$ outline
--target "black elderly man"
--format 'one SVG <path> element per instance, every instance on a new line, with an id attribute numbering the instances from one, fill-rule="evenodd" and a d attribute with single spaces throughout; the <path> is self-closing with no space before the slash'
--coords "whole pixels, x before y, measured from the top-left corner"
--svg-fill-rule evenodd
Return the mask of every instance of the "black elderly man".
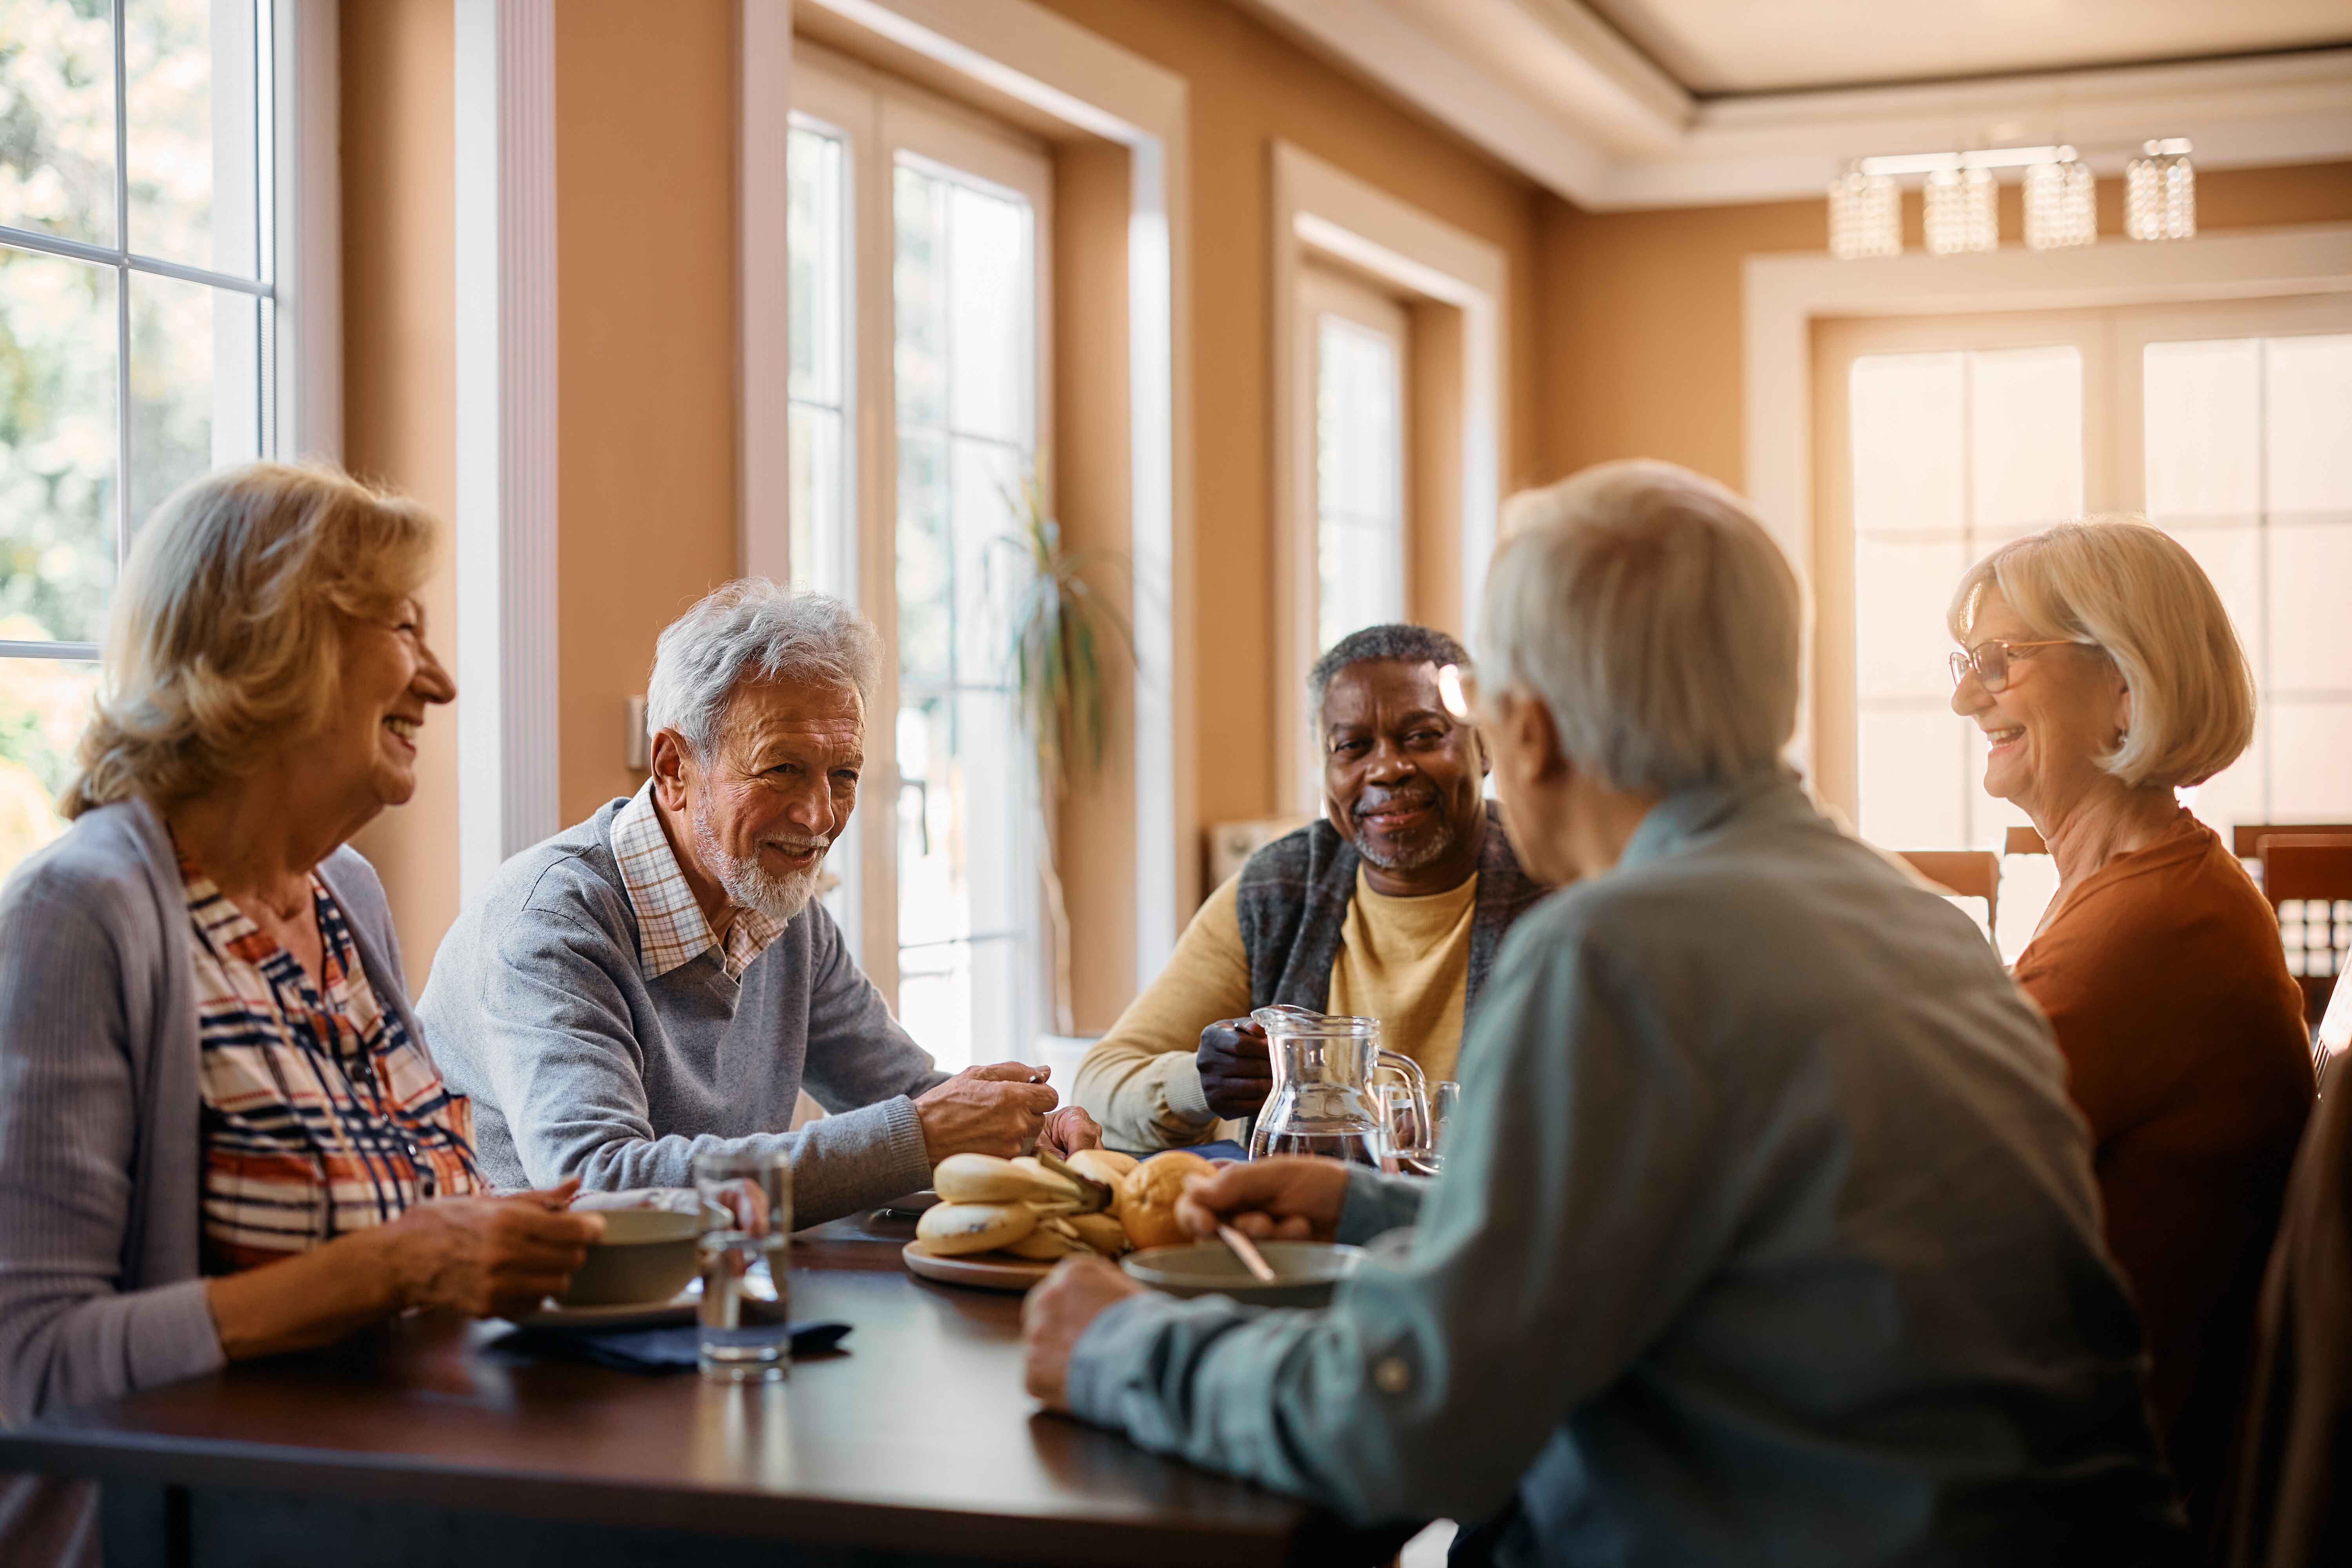
<path id="1" fill-rule="evenodd" d="M 1380 625 L 1345 637 L 1316 663 L 1308 681 L 1324 775 L 1325 817 L 1261 849 L 1196 912 L 1166 967 L 1088 1054 L 1077 1073 L 1073 1098 L 1099 1121 L 1110 1146 L 1142 1151 L 1235 1135 L 1233 1121 L 1255 1113 L 1270 1090 L 1270 1068 L 1263 1035 L 1245 1015 L 1272 1003 L 1382 1019 L 1384 1044 L 1417 1059 L 1432 1081 L 1451 1077 L 1465 1023 L 1507 929 L 1546 891 L 1525 875 L 1481 789 L 1487 765 L 1475 730 L 1450 716 L 1439 692 L 1439 670 L 1467 661 L 1461 646 L 1443 632 L 1412 625 Z"/>

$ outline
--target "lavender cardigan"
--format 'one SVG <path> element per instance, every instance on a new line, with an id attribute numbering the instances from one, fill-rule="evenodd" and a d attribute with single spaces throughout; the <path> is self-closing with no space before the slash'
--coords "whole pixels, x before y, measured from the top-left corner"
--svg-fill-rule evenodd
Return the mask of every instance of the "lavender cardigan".
<path id="1" fill-rule="evenodd" d="M 225 1361 L 199 1273 L 200 1053 L 184 899 L 172 843 L 157 813 L 142 801 L 88 812 L 59 839 L 25 862 L 0 893 L 0 1420 L 19 1424 L 48 1410 L 106 1399 L 215 1370 Z M 17 1564 L 96 1561 L 95 1491 L 86 1484 L 23 1476 L 0 1478 L 0 1562 Z M 425 1037 L 407 1003 L 395 938 L 381 884 L 363 857 L 342 847 L 318 868 L 344 914 L 374 993 L 420 1043 Z"/>

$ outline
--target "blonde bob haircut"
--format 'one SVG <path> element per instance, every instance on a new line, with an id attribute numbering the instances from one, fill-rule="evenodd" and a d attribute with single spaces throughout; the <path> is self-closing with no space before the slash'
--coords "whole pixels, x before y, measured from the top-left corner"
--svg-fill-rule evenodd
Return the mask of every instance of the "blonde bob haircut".
<path id="1" fill-rule="evenodd" d="M 1514 682 L 1547 704 L 1569 761 L 1619 792 L 1664 794 L 1732 780 L 1773 766 L 1793 731 L 1799 698 L 1803 600 L 1789 562 L 1739 497 L 1719 484 L 1669 463 L 1634 459 L 1591 467 L 1551 487 L 1515 496 L 1503 511 L 1504 540 L 1487 573 L 1477 645 L 1482 681 L 1492 689 Z"/>
<path id="2" fill-rule="evenodd" d="M 2097 761 L 2105 771 L 2134 787 L 2175 787 L 2199 784 L 2235 762 L 2252 742 L 2257 696 L 2252 670 L 2221 598 L 2205 573 L 2180 542 L 2138 518 L 2121 517 L 2063 523 L 2004 545 L 1969 569 L 1960 581 L 1948 609 L 1948 627 L 1965 647 L 1987 593 L 1997 593 L 2039 637 L 2093 646 L 2115 663 L 2131 698 L 2131 721 L 2113 751 Z"/>
<path id="3" fill-rule="evenodd" d="M 187 798 L 242 772 L 268 748 L 320 730 L 339 696 L 341 625 L 345 617 L 383 617 L 420 587 L 429 567 L 436 524 L 420 505 L 366 485 L 331 467 L 257 462 L 218 470 L 190 482 L 156 510 L 135 540 L 113 600 L 94 716 L 79 744 L 79 772 L 58 801 L 67 816 L 136 796 L 164 804 Z"/>

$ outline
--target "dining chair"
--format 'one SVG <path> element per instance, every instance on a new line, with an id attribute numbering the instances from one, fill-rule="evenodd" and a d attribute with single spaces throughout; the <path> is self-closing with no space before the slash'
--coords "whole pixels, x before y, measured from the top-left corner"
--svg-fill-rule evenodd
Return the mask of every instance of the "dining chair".
<path id="1" fill-rule="evenodd" d="M 2278 917 L 2287 964 L 2304 992 L 2306 1023 L 2319 1026 L 2352 943 L 2352 834 L 2283 830 L 2256 840 L 2263 892 Z"/>
<path id="2" fill-rule="evenodd" d="M 1986 904 L 1987 931 L 1998 931 L 1998 903 L 2000 875 L 2000 856 L 1990 850 L 1902 850 L 1895 852 L 1922 877 L 1954 896 L 1983 899 Z"/>
<path id="3" fill-rule="evenodd" d="M 2331 1060 L 2352 1048 L 2352 986 L 2339 983 L 2334 989 L 2315 1037 L 2315 1055 L 2316 1066 L 2323 1075 Z"/>
<path id="4" fill-rule="evenodd" d="M 2003 851 L 2004 856 L 2045 855 L 2049 853 L 2047 846 L 2038 830 L 2030 825 L 2014 825 L 2006 829 Z"/>

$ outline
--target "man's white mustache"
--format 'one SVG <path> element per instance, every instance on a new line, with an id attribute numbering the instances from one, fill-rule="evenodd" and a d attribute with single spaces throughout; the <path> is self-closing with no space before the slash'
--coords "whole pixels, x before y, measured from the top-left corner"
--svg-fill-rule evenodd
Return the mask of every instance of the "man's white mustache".
<path id="1" fill-rule="evenodd" d="M 807 853 L 813 850 L 821 854 L 830 849 L 833 840 L 828 837 L 797 841 L 786 840 L 766 840 L 766 847 L 776 848 L 784 853 L 796 856 Z"/>

